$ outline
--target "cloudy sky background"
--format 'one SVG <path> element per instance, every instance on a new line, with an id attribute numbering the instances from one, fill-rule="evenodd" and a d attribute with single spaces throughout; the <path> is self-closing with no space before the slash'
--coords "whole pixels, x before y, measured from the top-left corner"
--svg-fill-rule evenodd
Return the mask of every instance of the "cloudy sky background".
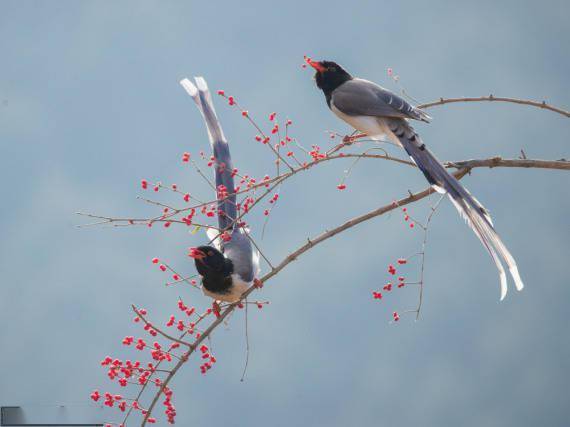
<path id="1" fill-rule="evenodd" d="M 386 76 L 386 67 L 394 67 L 409 92 L 424 102 L 442 97 L 500 95 L 543 100 L 567 109 L 570 105 L 569 6 L 567 1 L 526 2 L 372 1 L 252 2 L 65 1 L 4 1 L 0 3 L 0 127 L 2 202 L 0 213 L 0 344 L 0 405 L 86 405 L 92 388 L 113 389 L 98 362 L 107 354 L 133 358 L 137 355 L 121 348 L 121 337 L 137 333 L 129 307 L 132 302 L 149 309 L 152 318 L 161 324 L 175 308 L 178 295 L 203 308 L 208 301 L 196 291 L 163 287 L 165 276 L 150 264 L 151 257 L 160 256 L 190 275 L 194 269 L 185 254 L 188 247 L 205 241 L 203 233 L 192 237 L 183 228 L 76 229 L 85 220 L 73 214 L 78 210 L 102 214 L 148 216 L 157 212 L 138 200 L 140 178 L 175 183 L 207 198 L 208 188 L 178 160 L 183 151 L 195 153 L 208 147 L 201 116 L 177 82 L 185 76 L 204 75 L 213 89 L 224 88 L 262 120 L 273 110 L 294 120 L 294 134 L 305 144 L 330 144 L 323 130 L 349 131 L 328 110 L 308 71 L 300 68 L 303 55 L 337 60 L 357 75 L 395 89 Z M 173 382 L 179 425 L 208 426 L 374 425 L 563 426 L 570 418 L 568 385 L 570 342 L 568 334 L 569 174 L 555 170 L 477 170 L 463 182 L 492 212 L 497 228 L 518 261 L 526 289 L 499 303 L 498 273 L 486 252 L 446 200 L 433 221 L 426 268 L 426 294 L 420 322 L 404 316 L 397 326 L 389 324 L 391 311 L 414 307 L 418 293 L 410 286 L 376 304 L 369 295 L 387 279 L 385 265 L 418 249 L 422 233 L 407 230 L 399 214 L 375 219 L 314 249 L 268 284 L 261 295 L 273 303 L 261 312 L 250 310 L 249 327 L 251 353 L 246 382 L 239 382 L 245 356 L 243 312 L 234 316 L 229 327 L 217 330 L 213 343 L 219 364 L 204 378 L 194 362 L 188 364 Z M 332 162 L 290 181 L 284 188 L 262 245 L 275 263 L 313 234 L 426 185 L 422 175 L 414 169 L 382 162 L 362 161 L 347 183 L 350 190 L 339 194 L 335 187 L 348 163 Z M 567 158 L 570 121 L 553 113 L 509 104 L 465 104 L 433 108 L 434 123 L 416 127 L 441 160 L 502 156 L 516 157 L 522 147 L 530 158 Z M 238 114 L 216 98 L 216 104 L 238 168 L 259 177 L 272 172 L 270 155 L 251 140 L 254 132 Z M 410 208 L 421 218 L 435 198 Z M 414 277 L 418 265 L 410 265 L 405 272 Z"/>

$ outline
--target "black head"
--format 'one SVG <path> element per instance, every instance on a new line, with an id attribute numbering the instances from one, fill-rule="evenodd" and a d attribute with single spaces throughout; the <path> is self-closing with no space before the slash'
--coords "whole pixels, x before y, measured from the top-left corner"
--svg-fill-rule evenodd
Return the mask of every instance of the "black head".
<path id="1" fill-rule="evenodd" d="M 351 80 L 352 76 L 339 65 L 335 62 L 323 60 L 324 61 L 314 61 L 308 58 L 306 60 L 309 65 L 310 65 L 316 70 L 315 79 L 317 85 L 325 94 L 328 98 L 335 89 L 347 81 Z"/>
<path id="2" fill-rule="evenodd" d="M 229 276 L 233 271 L 233 263 L 223 255 L 220 251 L 213 247 L 209 246 L 200 246 L 198 247 L 190 248 L 189 255 L 190 257 L 194 258 L 195 264 L 199 274 L 204 277 L 213 275 L 220 276 Z"/>

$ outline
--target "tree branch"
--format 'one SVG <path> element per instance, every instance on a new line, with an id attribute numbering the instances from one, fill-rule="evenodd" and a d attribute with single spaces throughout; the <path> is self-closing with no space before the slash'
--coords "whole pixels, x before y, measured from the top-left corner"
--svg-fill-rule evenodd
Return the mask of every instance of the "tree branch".
<path id="1" fill-rule="evenodd" d="M 425 198 L 435 191 L 429 187 L 418 193 L 412 193 L 398 200 L 351 219 L 311 239 L 292 252 L 260 279 L 261 284 L 266 282 L 281 272 L 284 268 L 317 245 L 359 224 Z M 296 168 L 292 167 L 271 144 L 268 144 L 276 156 L 278 162 L 283 162 L 290 170 L 280 175 L 278 165 L 276 177 L 255 184 L 247 183 L 246 188 L 235 194 L 249 193 L 265 186 L 264 193 L 254 201 L 249 210 L 255 206 L 263 199 L 286 180 L 299 172 L 307 170 L 320 163 L 338 158 L 353 157 L 357 161 L 363 158 L 372 158 L 388 160 L 408 165 L 415 166 L 411 161 L 384 155 L 373 155 L 366 153 L 336 153 L 351 144 L 351 141 L 345 141 L 325 153 L 324 157 L 312 155 L 313 161 L 300 163 L 293 154 L 293 158 L 300 166 Z M 228 305 L 212 323 L 191 343 L 182 340 L 188 332 L 184 332 L 178 339 L 162 331 L 157 330 L 162 336 L 172 341 L 188 346 L 175 365 L 162 382 L 142 420 L 142 426 L 145 426 L 162 394 L 168 393 L 167 388 L 173 377 L 204 340 L 209 339 L 211 335 L 230 315 L 257 287 L 252 285 L 241 297 L 239 301 Z M 458 180 L 476 168 L 508 167 L 570 170 L 570 162 L 564 159 L 552 161 L 526 159 L 523 152 L 523 159 L 504 159 L 500 157 L 467 160 L 446 163 L 446 167 L 458 169 L 453 173 Z M 550 105 L 544 101 L 540 102 L 513 98 L 497 97 L 490 95 L 476 98 L 441 98 L 436 101 L 417 106 L 424 109 L 446 104 L 466 102 L 491 102 L 495 101 L 526 105 L 551 111 L 570 118 L 570 112 Z M 146 201 L 172 210 L 148 221 L 184 222 L 173 217 L 183 212 L 206 206 L 213 202 L 199 202 L 198 205 L 177 209 L 148 200 Z M 121 223 L 125 221 L 130 225 L 140 220 L 101 217 L 92 215 L 103 223 Z M 261 128 L 254 122 L 246 111 L 238 107 L 242 113 L 256 128 L 258 132 L 266 138 Z M 147 326 L 152 325 L 137 311 L 138 317 L 142 319 Z M 149 382 L 147 381 L 143 386 L 137 398 L 139 399 Z M 243 212 L 234 221 L 240 220 L 248 212 Z M 199 174 L 205 178 L 204 174 L 198 169 Z M 131 412 L 130 408 L 125 420 Z"/>
<path id="2" fill-rule="evenodd" d="M 419 105 L 417 107 L 421 109 L 425 109 L 433 107 L 452 103 L 473 102 L 486 102 L 484 101 L 493 102 L 505 102 L 526 105 L 548 110 L 549 110 L 567 117 L 570 117 L 570 112 L 553 106 L 543 101 L 539 102 L 535 101 L 504 97 L 496 97 L 491 94 L 490 96 L 476 97 L 446 98 L 441 98 L 437 101 L 432 102 Z"/>
<path id="3" fill-rule="evenodd" d="M 492 168 L 497 167 L 520 168 L 536 168 L 547 169 L 570 170 L 570 161 L 565 159 L 555 160 L 544 160 L 522 159 L 504 159 L 500 157 L 492 157 L 494 158 L 482 159 L 475 159 L 453 162 L 449 162 L 445 163 L 446 167 L 453 167 L 459 169 L 466 168 L 468 169 L 484 167 Z"/>

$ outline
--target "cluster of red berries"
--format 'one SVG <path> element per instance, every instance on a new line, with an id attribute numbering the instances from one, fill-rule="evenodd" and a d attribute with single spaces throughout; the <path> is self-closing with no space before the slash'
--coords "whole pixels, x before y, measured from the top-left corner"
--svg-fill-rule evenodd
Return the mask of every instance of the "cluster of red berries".
<path id="1" fill-rule="evenodd" d="M 407 212 L 407 208 L 403 207 L 402 210 L 402 211 L 404 214 L 404 220 L 407 222 L 409 222 L 409 226 L 410 228 L 414 228 L 415 226 L 415 221 L 412 219 L 410 222 L 410 217 Z"/>
<path id="2" fill-rule="evenodd" d="M 216 358 L 209 351 L 209 350 L 208 346 L 204 345 L 203 344 L 200 348 L 200 352 L 202 353 L 201 358 L 206 361 L 200 365 L 200 370 L 202 374 L 206 374 L 208 370 L 210 370 L 216 362 Z"/>
<path id="3" fill-rule="evenodd" d="M 133 346 L 140 351 L 148 349 L 153 362 L 148 362 L 146 366 L 137 360 L 133 362 L 129 360 L 123 361 L 106 356 L 101 362 L 101 366 L 108 367 L 107 375 L 112 380 L 116 380 L 121 387 L 125 387 L 130 383 L 142 385 L 153 384 L 161 389 L 165 397 L 163 403 L 167 420 L 171 424 L 175 424 L 176 410 L 172 403 L 173 393 L 171 389 L 167 387 L 162 388 L 163 382 L 159 377 L 151 378 L 152 375 L 156 374 L 158 365 L 165 362 L 171 362 L 173 357 L 172 352 L 181 346 L 178 342 L 172 342 L 167 350 L 158 342 L 148 343 L 142 338 L 137 339 L 133 336 L 127 336 L 123 338 L 122 343 L 127 346 Z M 91 393 L 91 400 L 97 401 L 103 397 L 105 406 L 116 407 L 123 412 L 130 407 L 141 412 L 142 416 L 148 416 L 148 411 L 142 408 L 136 400 L 130 404 L 119 394 L 104 393 L 103 396 L 96 390 Z M 133 319 L 137 322 L 144 321 L 145 325 L 144 329 L 152 335 L 156 335 L 156 329 L 142 317 L 148 313 L 144 308 L 136 309 L 137 316 Z M 195 308 L 186 306 L 181 299 L 178 303 L 178 308 L 188 316 L 195 314 Z M 173 326 L 176 318 L 171 315 L 166 326 Z M 154 423 L 157 419 L 149 417 L 146 422 Z M 155 257 L 151 262 L 158 264 L 159 260 Z M 183 321 L 183 329 L 187 329 Z M 191 323 L 192 328 L 196 325 Z"/>
<path id="4" fill-rule="evenodd" d="M 326 153 L 323 153 L 319 150 L 321 150 L 321 147 L 317 145 L 311 145 L 312 149 L 313 150 L 309 151 L 309 155 L 312 157 L 313 161 L 317 161 L 323 159 L 327 157 Z"/>
<path id="5" fill-rule="evenodd" d="M 397 276 L 397 287 L 402 289 L 405 285 L 405 276 Z M 390 275 L 395 276 L 397 273 L 397 269 L 393 264 L 389 264 L 387 270 Z M 391 292 L 393 288 L 393 283 L 390 281 L 383 286 L 382 291 L 387 292 Z M 373 299 L 378 300 L 383 298 L 382 292 L 378 291 L 372 291 L 372 295 Z M 395 262 L 399 265 L 403 265 L 407 264 L 408 260 L 404 258 L 400 258 Z M 400 318 L 397 312 L 393 312 L 393 320 L 398 322 Z"/>
<path id="6" fill-rule="evenodd" d="M 148 189 L 149 185 L 149 183 L 146 179 L 142 179 L 140 182 L 141 184 L 141 188 L 144 190 Z M 153 184 L 153 191 L 158 192 L 162 185 L 159 181 L 159 183 Z"/>

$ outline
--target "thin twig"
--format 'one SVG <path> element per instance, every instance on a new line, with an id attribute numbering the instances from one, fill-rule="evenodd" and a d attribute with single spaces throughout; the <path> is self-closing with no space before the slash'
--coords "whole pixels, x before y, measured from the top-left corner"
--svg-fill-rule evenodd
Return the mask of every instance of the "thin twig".
<path id="1" fill-rule="evenodd" d="M 245 327 L 246 349 L 246 358 L 245 362 L 244 367 L 240 381 L 243 382 L 247 371 L 249 360 L 249 355 L 250 351 L 249 344 L 248 318 L 248 308 L 247 297 L 245 300 Z"/>
<path id="2" fill-rule="evenodd" d="M 135 305 L 131 305 L 132 309 L 139 318 L 148 326 L 166 338 L 172 341 L 186 346 L 192 348 L 192 344 L 177 338 L 173 337 L 170 335 L 166 333 L 148 321 L 146 319 L 139 311 L 136 307 Z"/>
<path id="3" fill-rule="evenodd" d="M 487 101 L 494 102 L 505 102 L 526 105 L 548 110 L 549 110 L 567 117 L 570 117 L 570 112 L 553 106 L 544 101 L 538 102 L 536 101 L 504 97 L 496 97 L 492 94 L 488 96 L 476 97 L 444 98 L 441 98 L 437 101 L 432 102 L 419 105 L 417 107 L 421 109 L 426 109 L 431 107 L 453 103 L 472 102 L 483 102 Z"/>

